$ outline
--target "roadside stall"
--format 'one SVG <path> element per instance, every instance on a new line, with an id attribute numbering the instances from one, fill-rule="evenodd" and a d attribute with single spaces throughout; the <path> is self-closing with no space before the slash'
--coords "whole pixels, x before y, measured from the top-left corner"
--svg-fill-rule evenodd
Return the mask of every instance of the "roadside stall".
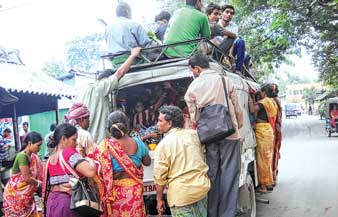
<path id="1" fill-rule="evenodd" d="M 20 151 L 21 147 L 19 140 L 18 117 L 49 111 L 55 111 L 55 122 L 59 123 L 58 104 L 58 100 L 62 97 L 71 98 L 75 96 L 75 91 L 69 86 L 45 74 L 34 72 L 24 65 L 20 63 L 17 63 L 0 61 L 0 71 L 2 78 L 0 81 L 0 118 L 11 118 L 13 125 L 13 130 L 15 149 L 16 152 Z M 1 178 L 5 180 L 10 177 L 10 170 L 12 163 L 13 155 L 1 166 Z M 2 187 L 0 183 L 0 205 L 2 202 Z"/>
<path id="2" fill-rule="evenodd" d="M 21 116 L 29 115 L 49 111 L 55 111 L 55 119 L 57 124 L 59 122 L 58 105 L 58 100 L 62 97 L 72 98 L 76 95 L 75 90 L 71 87 L 43 73 L 33 71 L 24 65 L 20 64 L 6 63 L 0 63 L 0 72 L 3 78 L 0 81 L 0 86 L 7 90 L 12 95 L 18 99 L 18 101 L 9 106 L 3 107 L 0 116 L 2 118 L 12 118 L 14 135 L 15 147 L 17 151 L 20 149 L 19 139 L 17 118 Z"/>

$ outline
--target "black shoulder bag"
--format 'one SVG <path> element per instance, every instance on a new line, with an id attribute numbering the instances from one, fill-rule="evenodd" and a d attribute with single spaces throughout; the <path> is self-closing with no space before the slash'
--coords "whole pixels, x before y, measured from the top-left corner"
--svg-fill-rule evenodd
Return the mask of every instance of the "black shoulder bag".
<path id="1" fill-rule="evenodd" d="M 98 199 L 96 190 L 91 186 L 86 177 L 80 178 L 76 173 L 67 163 L 64 159 L 61 151 L 59 157 L 61 166 L 65 173 L 66 174 L 64 167 L 66 167 L 71 173 L 75 178 L 69 178 L 72 186 L 72 191 L 70 208 L 78 213 L 82 217 L 98 217 L 103 213 L 102 208 Z"/>
<path id="2" fill-rule="evenodd" d="M 206 144 L 221 140 L 233 134 L 236 130 L 230 116 L 229 107 L 228 96 L 224 78 L 225 77 L 221 76 L 224 89 L 224 92 L 226 100 L 227 106 L 221 104 L 209 105 L 203 108 L 199 119 L 197 123 L 197 132 L 199 137 L 202 144 Z"/>

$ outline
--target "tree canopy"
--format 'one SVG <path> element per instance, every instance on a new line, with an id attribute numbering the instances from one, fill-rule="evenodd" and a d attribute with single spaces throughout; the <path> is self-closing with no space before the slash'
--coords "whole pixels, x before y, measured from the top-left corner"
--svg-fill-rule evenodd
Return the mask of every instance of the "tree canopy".
<path id="1" fill-rule="evenodd" d="M 247 52 L 251 55 L 259 70 L 259 76 L 264 77 L 275 72 L 281 63 L 290 63 L 288 56 L 291 54 L 301 55 L 301 48 L 305 47 L 312 57 L 313 64 L 320 73 L 319 79 L 334 89 L 338 89 L 338 4 L 338 0 L 297 0 L 293 1 L 285 0 L 230 0 L 229 3 L 234 5 L 236 13 L 233 20 L 239 25 L 240 31 L 240 36 L 245 40 Z M 80 37 L 68 43 L 66 46 L 67 65 L 72 68 L 76 68 L 80 70 L 87 71 L 94 70 L 100 57 L 99 47 L 103 41 L 103 36 L 98 34 L 93 34 L 86 36 Z M 163 9 L 171 12 L 185 5 L 185 0 L 158 0 L 163 2 Z M 222 4 L 224 1 L 201 0 L 205 5 L 211 2 Z"/>
<path id="2" fill-rule="evenodd" d="M 50 76 L 56 78 L 60 76 L 66 72 L 64 63 L 60 61 L 49 61 L 45 63 L 44 63 L 42 70 L 43 71 Z"/>
<path id="3" fill-rule="evenodd" d="M 98 67 L 100 60 L 100 47 L 104 41 L 104 36 L 101 34 L 92 34 L 88 35 L 82 36 L 71 41 L 66 44 L 66 62 L 68 67 L 74 69 L 88 72 L 89 71 L 96 71 Z"/>
<path id="4" fill-rule="evenodd" d="M 260 77 L 271 73 L 283 63 L 288 62 L 288 54 L 295 54 L 300 55 L 301 47 L 306 47 L 307 51 L 312 55 L 314 65 L 320 73 L 320 80 L 334 88 L 338 88 L 338 27 L 338 0 L 297 0 L 293 1 L 285 0 L 229 0 L 230 4 L 234 5 L 236 12 L 233 20 L 239 25 L 240 31 L 240 35 L 246 42 L 247 52 L 251 54 L 256 63 L 259 67 Z M 171 11 L 184 5 L 184 0 L 173 0 L 169 1 L 164 1 L 164 8 Z M 204 5 L 212 1 L 204 0 L 203 0 Z M 216 3 L 221 3 L 224 1 L 213 1 Z"/>
<path id="5" fill-rule="evenodd" d="M 238 10 L 238 16 L 236 13 L 236 19 L 240 24 L 243 36 L 247 43 L 249 51 L 260 65 L 265 64 L 272 66 L 278 67 L 280 63 L 288 61 L 286 57 L 289 54 L 296 54 L 300 55 L 300 47 L 303 46 L 312 54 L 314 65 L 320 73 L 320 79 L 325 83 L 335 88 L 338 88 L 338 61 L 337 57 L 338 51 L 338 30 L 337 26 L 338 22 L 338 0 L 299 0 L 295 1 L 281 0 L 233 0 L 232 2 Z"/>

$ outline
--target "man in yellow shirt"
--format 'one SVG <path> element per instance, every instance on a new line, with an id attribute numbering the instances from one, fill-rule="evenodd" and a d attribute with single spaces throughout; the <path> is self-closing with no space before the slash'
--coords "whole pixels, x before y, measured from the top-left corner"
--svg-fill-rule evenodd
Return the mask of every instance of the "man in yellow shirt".
<path id="1" fill-rule="evenodd" d="M 196 131 L 191 129 L 183 129 L 183 115 L 181 109 L 175 106 L 164 106 L 159 109 L 158 126 L 160 132 L 166 135 L 159 144 L 155 151 L 154 174 L 154 181 L 156 185 L 157 197 L 157 209 L 160 217 L 165 209 L 163 198 L 163 189 L 168 185 L 167 197 L 168 203 L 170 207 L 172 216 L 190 216 L 207 217 L 207 195 L 210 188 L 210 181 L 207 175 L 208 167 L 204 161 L 204 150 L 201 145 Z"/>

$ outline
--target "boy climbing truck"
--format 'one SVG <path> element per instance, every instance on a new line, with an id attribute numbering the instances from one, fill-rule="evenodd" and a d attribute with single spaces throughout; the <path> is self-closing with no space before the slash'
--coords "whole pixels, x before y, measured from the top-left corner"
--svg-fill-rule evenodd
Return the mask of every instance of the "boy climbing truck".
<path id="1" fill-rule="evenodd" d="M 255 187 L 257 184 L 256 159 L 255 154 L 256 141 L 253 129 L 249 119 L 248 102 L 249 89 L 258 90 L 260 86 L 255 82 L 255 78 L 248 71 L 243 75 L 234 74 L 226 67 L 222 63 L 224 56 L 221 50 L 216 47 L 207 39 L 200 39 L 152 48 L 142 49 L 140 56 L 143 64 L 133 65 L 128 73 L 122 77 L 117 88 L 112 92 L 111 101 L 113 110 L 121 110 L 127 113 L 130 120 L 134 120 L 134 128 L 131 132 L 132 136 L 137 135 L 141 137 L 150 150 L 150 155 L 154 162 L 154 150 L 161 139 L 156 126 L 156 122 L 158 114 L 157 109 L 163 105 L 175 105 L 181 108 L 184 114 L 185 128 L 192 128 L 193 124 L 190 122 L 189 115 L 184 99 L 185 92 L 193 79 L 188 66 L 189 57 L 194 53 L 201 52 L 201 48 L 208 47 L 208 54 L 210 61 L 210 68 L 229 77 L 234 85 L 238 94 L 240 104 L 243 110 L 243 126 L 240 130 L 241 137 L 240 141 L 241 145 L 241 167 L 239 187 L 239 196 L 238 207 L 240 212 L 240 216 L 252 217 L 256 217 L 256 206 Z M 156 194 L 155 185 L 153 181 L 153 164 L 144 167 L 144 197 L 147 213 L 149 216 L 157 215 L 156 202 Z M 174 48 L 185 43 L 189 43 L 194 45 L 195 49 L 189 56 L 172 59 L 167 59 L 163 58 L 163 54 L 168 47 Z M 159 56 L 150 61 L 146 54 L 151 53 L 151 49 L 155 49 Z M 107 55 L 102 58 L 111 60 L 115 56 Z M 170 210 L 168 206 L 165 211 L 164 215 L 170 215 Z M 148 136 L 152 133 L 155 136 Z"/>

